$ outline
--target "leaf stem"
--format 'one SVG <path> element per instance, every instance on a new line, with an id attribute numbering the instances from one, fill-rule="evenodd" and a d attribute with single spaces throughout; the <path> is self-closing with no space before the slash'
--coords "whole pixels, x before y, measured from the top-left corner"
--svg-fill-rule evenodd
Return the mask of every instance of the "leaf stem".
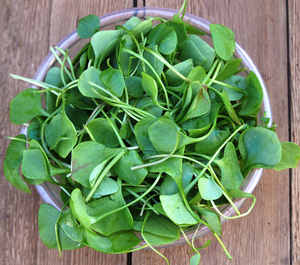
<path id="1" fill-rule="evenodd" d="M 62 65 L 62 62 L 58 55 L 53 48 L 54 47 L 50 47 L 50 50 L 54 56 L 57 61 Z M 64 69 L 67 75 L 69 76 L 70 80 L 73 80 L 73 78 L 69 71 L 65 66 Z"/>
<path id="2" fill-rule="evenodd" d="M 95 221 L 97 222 L 107 216 L 116 212 L 124 209 L 129 207 L 130 206 L 134 204 L 144 197 L 149 193 L 150 193 L 152 189 L 154 189 L 156 185 L 159 181 L 162 173 L 160 172 L 157 177 L 156 179 L 148 190 L 141 195 L 137 198 L 129 203 L 119 208 L 105 214 L 101 216 L 97 217 Z"/>
<path id="3" fill-rule="evenodd" d="M 220 152 L 225 146 L 236 134 L 237 133 L 247 125 L 242 125 L 236 129 L 227 139 L 215 153 L 206 165 L 207 166 L 211 165 L 211 164 Z M 206 169 L 207 168 L 203 168 L 201 172 L 199 174 L 188 186 L 192 186 L 191 187 L 195 186 L 198 181 L 202 176 L 205 173 Z"/>
<path id="4" fill-rule="evenodd" d="M 125 48 L 122 48 L 122 50 L 138 58 L 146 63 L 147 65 L 152 71 L 156 77 L 157 80 L 161 86 L 165 94 L 165 97 L 168 110 L 170 108 L 169 104 L 169 100 L 167 91 L 161 79 L 158 75 L 156 71 L 153 67 L 145 58 L 134 52 L 129 49 Z M 152 50 L 145 47 L 141 47 L 147 51 L 149 50 L 153 52 Z"/>
<path id="5" fill-rule="evenodd" d="M 120 136 L 120 135 L 117 130 L 116 125 L 112 123 L 112 122 L 103 110 L 102 108 L 101 110 L 102 114 L 103 114 L 113 129 L 115 133 L 116 137 L 117 137 L 121 147 L 124 148 L 126 148 L 126 146 L 123 141 L 121 137 Z"/>
<path id="6" fill-rule="evenodd" d="M 158 216 L 159 214 L 148 201 L 154 196 L 150 196 L 152 197 L 150 197 L 146 200 L 145 201 L 142 197 L 140 200 L 143 204 L 143 208 L 141 209 L 145 208 L 145 205 L 149 205 L 147 206 L 150 207 Z M 137 198 L 139 197 L 139 195 L 130 189 L 125 187 L 124 190 L 125 190 L 132 195 Z M 156 196 L 158 195 L 156 194 L 153 195 Z M 141 214 L 143 211 L 142 209 Z M 139 215 L 142 216 L 142 215 L 143 214 Z"/>
<path id="7" fill-rule="evenodd" d="M 177 134 L 177 140 L 175 145 L 174 148 L 170 154 L 166 155 L 163 159 L 156 161 L 150 163 L 137 166 L 131 167 L 131 170 L 134 170 L 147 167 L 156 165 L 165 161 L 173 155 L 177 149 L 178 144 L 179 140 L 179 135 L 180 131 L 178 131 Z"/>
<path id="8" fill-rule="evenodd" d="M 144 230 L 145 224 L 147 220 L 150 215 L 150 213 L 152 212 L 148 211 L 143 222 L 141 230 L 141 234 L 144 240 L 151 249 L 159 255 L 164 258 L 168 265 L 170 265 L 168 259 L 162 254 L 153 247 L 147 240 L 144 235 Z"/>
<path id="9" fill-rule="evenodd" d="M 219 72 L 222 65 L 222 62 L 220 61 L 217 66 L 216 70 L 212 78 L 207 85 L 208 86 L 210 86 L 215 80 Z"/>
<path id="10" fill-rule="evenodd" d="M 214 79 L 212 83 L 215 83 L 220 85 L 234 90 L 240 93 L 247 95 L 247 91 L 244 89 L 243 89 L 236 87 L 230 85 L 220 81 L 215 80 Z M 210 83 L 209 85 L 211 85 Z"/>
<path id="11" fill-rule="evenodd" d="M 149 48 L 145 47 L 143 47 L 141 48 L 150 53 L 163 63 L 172 71 L 179 77 L 186 82 L 191 83 L 192 81 L 183 75 L 172 66 L 163 56 Z"/>
<path id="12" fill-rule="evenodd" d="M 66 58 L 67 56 L 67 60 L 70 66 L 73 79 L 75 80 L 76 78 L 74 71 L 73 65 L 71 60 L 69 56 L 68 55 L 69 50 L 67 48 L 66 52 L 60 48 L 56 46 L 55 49 L 56 49 L 62 53 Z"/>
<path id="13" fill-rule="evenodd" d="M 203 84 L 204 86 L 209 79 L 216 67 L 219 61 L 220 60 L 216 60 L 210 69 L 205 78 L 202 82 L 202 86 Z"/>
<path id="14" fill-rule="evenodd" d="M 233 259 L 223 243 L 219 237 L 215 232 L 212 232 L 216 238 L 219 242 L 226 254 L 228 258 L 228 259 L 233 260 Z"/>
<path id="15" fill-rule="evenodd" d="M 62 108 L 61 105 L 59 108 L 54 111 L 54 112 L 50 114 L 44 122 L 41 127 L 41 131 L 40 135 L 41 137 L 41 141 L 43 148 L 49 157 L 50 158 L 54 160 L 60 167 L 69 167 L 69 165 L 61 161 L 51 154 L 51 153 L 48 149 L 45 141 L 44 136 L 45 127 L 49 120 L 55 116 Z"/>
<path id="16" fill-rule="evenodd" d="M 111 168 L 115 165 L 118 161 L 127 151 L 127 149 L 123 148 L 118 155 L 114 157 L 111 161 L 105 168 L 101 173 L 95 184 L 92 189 L 87 196 L 85 201 L 88 202 L 92 197 L 98 187 L 103 179 Z"/>
<path id="17" fill-rule="evenodd" d="M 62 213 L 66 206 L 69 202 L 69 199 L 64 205 L 59 214 L 56 220 L 55 225 L 55 235 L 58 248 L 60 257 L 62 256 L 61 250 L 60 239 L 59 241 L 58 225 L 58 221 Z"/>
<path id="18" fill-rule="evenodd" d="M 215 201 L 209 201 L 211 202 L 213 207 L 219 215 L 226 219 L 235 219 L 240 218 L 246 216 L 250 213 L 254 206 L 256 202 L 256 198 L 252 195 L 253 200 L 252 204 L 246 213 L 241 214 L 236 216 L 229 217 L 221 213 L 218 209 L 214 202 Z"/>

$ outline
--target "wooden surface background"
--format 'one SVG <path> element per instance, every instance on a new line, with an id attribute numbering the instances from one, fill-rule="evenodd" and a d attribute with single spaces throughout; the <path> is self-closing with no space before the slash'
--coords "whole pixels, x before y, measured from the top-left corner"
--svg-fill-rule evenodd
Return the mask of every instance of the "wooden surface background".
<path id="1" fill-rule="evenodd" d="M 74 251 L 63 251 L 63 257 L 59 258 L 58 251 L 49 249 L 43 245 L 38 235 L 37 222 L 38 209 L 42 201 L 33 187 L 31 196 L 13 188 L 4 178 L 2 166 L 6 148 L 9 142 L 5 137 L 17 135 L 20 128 L 9 123 L 9 102 L 18 93 L 28 87 L 24 83 L 11 79 L 8 74 L 13 73 L 31 78 L 49 51 L 49 47 L 55 45 L 66 35 L 76 28 L 79 19 L 89 13 L 100 15 L 125 8 L 136 6 L 157 6 L 177 9 L 181 6 L 182 0 L 125 0 L 121 1 L 111 0 L 8 0 L 0 0 L 0 81 L 1 86 L 0 109 L 0 149 L 1 184 L 0 189 L 0 265 L 34 265 L 83 264 L 96 265 L 118 264 L 122 265 L 137 264 L 166 264 L 162 258 L 149 250 L 136 252 L 131 255 L 106 255 L 87 248 Z M 202 17 L 214 23 L 220 23 L 232 29 L 235 33 L 237 42 L 245 49 L 259 69 L 269 92 L 274 119 L 278 126 L 277 132 L 281 141 L 292 140 L 300 145 L 300 116 L 299 112 L 300 96 L 299 52 L 300 44 L 299 0 L 189 0 L 188 12 Z M 254 193 L 257 198 L 257 204 L 250 215 L 242 219 L 227 221 L 223 226 L 222 240 L 235 260 L 229 261 L 218 242 L 209 234 L 197 240 L 196 245 L 200 246 L 209 239 L 213 240 L 210 246 L 202 251 L 202 264 L 209 265 L 255 265 L 300 264 L 300 233 L 299 226 L 300 166 L 296 170 L 277 172 L 265 169 L 263 176 Z M 188 245 L 183 245 L 160 250 L 170 261 L 172 265 L 189 264 Z M 247 201 L 241 210 L 246 210 L 251 204 Z"/>

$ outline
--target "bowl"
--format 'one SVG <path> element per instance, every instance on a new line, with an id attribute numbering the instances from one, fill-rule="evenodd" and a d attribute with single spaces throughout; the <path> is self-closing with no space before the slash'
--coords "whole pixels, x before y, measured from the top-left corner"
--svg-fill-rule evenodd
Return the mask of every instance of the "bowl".
<path id="1" fill-rule="evenodd" d="M 148 8 L 131 8 L 107 14 L 100 17 L 101 25 L 101 30 L 114 29 L 118 24 L 122 24 L 132 17 L 135 16 L 142 20 L 146 17 L 159 17 L 168 20 L 172 19 L 173 15 L 177 13 L 177 11 L 171 9 L 146 7 Z M 272 116 L 270 103 L 266 88 L 261 76 L 257 68 L 247 53 L 236 43 L 235 58 L 242 58 L 242 63 L 247 69 L 247 71 L 253 71 L 257 76 L 262 86 L 264 98 L 261 108 L 261 114 L 266 112 L 272 123 Z M 49 183 L 45 183 L 40 185 L 36 186 L 37 191 L 45 203 L 51 204 L 60 211 L 63 205 L 59 194 L 60 190 L 59 186 L 56 186 Z M 87 39 L 82 39 L 77 35 L 77 31 L 75 30 L 65 37 L 57 46 L 64 50 L 69 49 L 69 55 L 72 59 L 89 40 Z M 57 61 L 52 53 L 49 53 L 40 65 L 33 78 L 39 81 L 43 81 L 45 78 L 47 73 L 50 68 L 56 66 Z M 262 175 L 263 169 L 255 169 L 250 172 L 241 186 L 241 190 L 248 193 L 252 193 L 259 181 Z M 207 32 L 205 41 L 212 43 L 210 33 L 209 22 L 199 17 L 186 13 L 184 19 L 190 21 L 189 23 L 195 27 Z M 220 209 L 223 214 L 227 216 L 232 216 L 235 212 L 233 208 L 230 205 L 220 208 Z M 209 228 L 205 226 L 201 226 L 196 235 L 198 237 L 202 236 L 209 232 Z M 185 238 L 182 235 L 179 240 L 168 245 L 158 246 L 160 247 L 164 247 L 177 245 L 186 242 Z M 233 200 L 238 209 L 240 208 L 247 198 Z M 188 239 L 191 240 L 194 234 L 196 228 L 191 228 L 186 231 Z M 21 133 L 26 134 L 27 126 L 21 126 Z M 221 216 L 221 222 L 223 223 L 226 219 Z M 57 56 L 63 56 L 59 52 Z"/>

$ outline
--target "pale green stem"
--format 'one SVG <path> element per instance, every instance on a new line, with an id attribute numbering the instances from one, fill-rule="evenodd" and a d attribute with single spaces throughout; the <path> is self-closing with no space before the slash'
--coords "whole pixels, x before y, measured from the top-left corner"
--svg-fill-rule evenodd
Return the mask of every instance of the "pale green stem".
<path id="1" fill-rule="evenodd" d="M 125 209 L 134 204 L 144 197 L 153 190 L 159 181 L 162 173 L 160 172 L 158 175 L 158 176 L 154 182 L 149 189 L 137 198 L 129 203 L 117 209 L 113 210 L 112 211 L 102 215 L 96 218 L 95 222 L 97 222 L 102 219 L 109 215 L 121 210 Z"/>
<path id="2" fill-rule="evenodd" d="M 116 164 L 119 160 L 127 151 L 127 149 L 122 149 L 118 155 L 114 157 L 111 161 L 105 168 L 101 173 L 97 181 L 88 195 L 85 201 L 88 202 L 92 197 L 98 187 L 103 179 L 111 168 Z"/>

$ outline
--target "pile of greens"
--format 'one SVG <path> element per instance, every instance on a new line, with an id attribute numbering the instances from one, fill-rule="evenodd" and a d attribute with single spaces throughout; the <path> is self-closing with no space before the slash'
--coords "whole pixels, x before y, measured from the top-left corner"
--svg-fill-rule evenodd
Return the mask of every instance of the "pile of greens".
<path id="1" fill-rule="evenodd" d="M 88 246 L 103 253 L 128 253 L 148 246 L 157 252 L 153 246 L 169 244 L 179 239 L 181 234 L 186 237 L 185 231 L 192 227 L 197 231 L 201 225 L 206 225 L 220 242 L 229 258 L 232 258 L 220 240 L 221 232 L 220 216 L 227 218 L 239 218 L 249 213 L 255 202 L 254 196 L 239 190 L 246 176 L 253 168 L 272 168 L 279 170 L 295 167 L 300 159 L 300 147 L 293 143 L 280 143 L 275 132 L 275 126 L 268 127 L 269 119 L 265 115 L 259 123 L 257 119 L 263 99 L 262 87 L 256 75 L 241 66 L 241 59 L 234 59 L 235 44 L 233 32 L 223 25 L 210 24 L 213 48 L 200 37 L 204 33 L 183 20 L 187 1 L 170 22 L 160 18 L 149 17 L 142 21 L 135 16 L 113 30 L 99 31 L 100 23 L 98 16 L 90 15 L 80 20 L 77 32 L 81 38 L 92 38 L 72 61 L 67 52 L 55 47 L 62 55 L 62 59 L 51 49 L 60 66 L 51 68 L 43 82 L 12 75 L 16 79 L 24 80 L 38 87 L 25 89 L 10 102 L 10 119 L 13 124 L 28 124 L 27 137 L 22 134 L 11 138 L 4 162 L 4 174 L 8 181 L 17 188 L 27 193 L 31 192 L 26 183 L 38 185 L 46 181 L 61 187 L 61 199 L 64 204 L 61 212 L 49 204 L 41 204 L 38 218 L 40 236 L 46 246 L 62 250 L 68 250 Z M 253 203 L 248 212 L 242 215 L 234 204 L 233 198 L 253 197 Z M 219 211 L 218 206 L 232 204 L 237 214 L 233 217 L 226 217 Z M 199 248 L 187 240 L 194 254 L 189 264 L 200 264 Z M 142 238 L 145 244 L 139 246 Z M 45 108 L 41 107 L 44 98 Z M 209 240 L 203 247 L 209 245 Z"/>

